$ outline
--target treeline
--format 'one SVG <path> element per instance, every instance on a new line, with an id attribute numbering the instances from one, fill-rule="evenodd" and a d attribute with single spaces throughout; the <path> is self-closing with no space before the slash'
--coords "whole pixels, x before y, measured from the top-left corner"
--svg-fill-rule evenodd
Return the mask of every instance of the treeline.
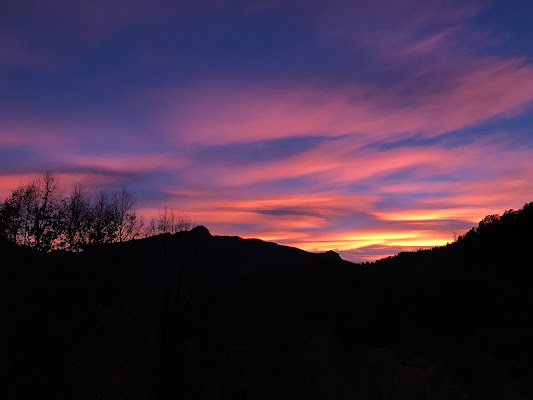
<path id="1" fill-rule="evenodd" d="M 533 258 L 533 251 L 528 246 L 526 250 L 522 248 L 525 242 L 533 240 L 533 201 L 525 204 L 518 210 L 511 209 L 507 210 L 501 215 L 497 214 L 487 215 L 479 222 L 478 226 L 472 228 L 463 235 L 458 236 L 457 240 L 444 246 L 437 246 L 430 249 L 420 249 L 416 251 L 405 251 L 392 256 L 375 261 L 362 263 L 362 265 L 369 266 L 383 265 L 398 262 L 406 265 L 413 264 L 417 259 L 419 263 L 429 257 L 441 260 L 447 260 L 451 255 L 460 259 L 469 259 L 472 265 L 481 262 L 481 255 L 494 254 L 506 254 L 509 258 L 516 254 L 524 253 L 529 251 Z M 493 258 L 489 260 L 484 259 L 485 266 L 494 263 L 497 259 Z M 402 270 L 408 270 L 405 265 Z"/>
<path id="2" fill-rule="evenodd" d="M 102 190 L 93 195 L 80 183 L 75 183 L 69 195 L 64 195 L 57 177 L 53 172 L 48 171 L 30 182 L 14 189 L 6 200 L 0 203 L 0 236 L 18 244 L 29 246 L 44 252 L 55 250 L 80 251 L 90 245 L 106 243 L 121 242 L 164 233 L 172 233 L 191 229 L 194 225 L 188 214 L 174 211 L 165 206 L 158 216 L 147 224 L 135 209 L 136 197 L 124 186 L 118 191 L 110 193 Z"/>
<path id="3" fill-rule="evenodd" d="M 521 209 L 515 210 L 511 209 L 506 211 L 501 215 L 495 214 L 487 216 L 479 222 L 478 226 L 471 229 L 465 234 L 459 237 L 457 241 L 458 245 L 463 246 L 465 245 L 474 246 L 481 242 L 484 246 L 504 246 L 511 248 L 523 238 L 531 235 L 531 229 L 533 221 L 533 202 L 524 204 Z"/>

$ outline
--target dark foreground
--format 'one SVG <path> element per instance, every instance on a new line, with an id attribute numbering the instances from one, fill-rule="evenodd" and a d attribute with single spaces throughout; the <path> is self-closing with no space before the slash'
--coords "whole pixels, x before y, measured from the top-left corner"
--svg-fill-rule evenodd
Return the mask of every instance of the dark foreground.
<path id="1" fill-rule="evenodd" d="M 342 260 L 334 253 L 314 254 L 261 241 L 211 236 L 203 226 L 187 232 L 94 248 L 79 254 L 59 253 L 41 254 L 0 241 L 0 399 L 36 398 L 79 399 L 334 399 L 388 400 L 533 399 L 533 205 L 485 222 L 452 245 L 430 251 L 407 253 L 369 265 L 356 265 Z"/>

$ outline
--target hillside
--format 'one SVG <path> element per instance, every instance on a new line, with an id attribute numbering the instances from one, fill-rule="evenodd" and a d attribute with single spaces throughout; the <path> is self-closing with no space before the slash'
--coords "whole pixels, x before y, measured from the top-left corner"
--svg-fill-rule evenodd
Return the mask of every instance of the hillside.
<path id="1" fill-rule="evenodd" d="M 156 398 L 211 399 L 455 399 L 533 399 L 532 284 L 533 202 L 522 209 L 484 219 L 479 226 L 451 245 L 426 251 L 406 253 L 371 264 L 359 265 L 343 261 L 334 253 L 314 254 L 253 239 L 213 236 L 202 226 L 186 232 L 91 248 L 83 253 L 52 252 L 46 255 L 0 241 L 3 262 L 0 272 L 0 305 L 4 323 L 0 340 L 0 369 L 2 398 L 152 399 Z"/>

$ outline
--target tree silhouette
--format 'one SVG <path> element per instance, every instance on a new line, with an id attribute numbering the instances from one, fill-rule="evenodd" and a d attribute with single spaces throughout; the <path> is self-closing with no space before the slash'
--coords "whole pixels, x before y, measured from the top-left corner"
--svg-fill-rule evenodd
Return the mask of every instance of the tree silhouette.
<path id="1" fill-rule="evenodd" d="M 83 249 L 89 240 L 88 236 L 90 228 L 90 197 L 86 189 L 82 184 L 75 183 L 71 194 L 64 202 L 64 215 L 65 219 L 64 228 L 64 239 L 63 246 L 70 251 L 79 251 Z"/>
<path id="2" fill-rule="evenodd" d="M 159 215 L 156 219 L 152 219 L 148 229 L 149 235 L 169 233 L 173 234 L 178 232 L 191 230 L 195 225 L 190 216 L 186 213 L 169 209 L 166 204 L 165 207 L 160 211 Z"/>
<path id="3" fill-rule="evenodd" d="M 62 232 L 63 212 L 59 195 L 59 185 L 57 177 L 50 171 L 46 171 L 44 174 L 25 185 L 19 187 L 12 191 L 11 195 L 2 205 L 2 236 L 7 238 L 19 244 L 32 246 L 41 251 L 50 251 Z"/>
<path id="4" fill-rule="evenodd" d="M 110 243 L 116 240 L 116 218 L 112 201 L 110 200 L 110 196 L 104 191 L 100 190 L 97 195 L 94 203 L 91 208 L 89 238 L 89 243 L 93 244 Z"/>
<path id="5" fill-rule="evenodd" d="M 22 222 L 21 217 L 21 202 L 15 201 L 19 196 L 13 196 L 12 192 L 12 196 L 2 203 L 0 203 L 0 237 L 8 240 L 12 242 L 17 242 L 19 232 L 19 228 Z"/>
<path id="6" fill-rule="evenodd" d="M 132 193 L 124 186 L 123 186 L 119 192 L 113 193 L 112 204 L 116 227 L 116 235 L 117 241 L 121 242 L 138 238 L 141 234 L 144 224 L 143 218 L 138 216 L 134 209 L 135 199 Z"/>
<path id="7" fill-rule="evenodd" d="M 51 171 L 47 171 L 38 179 L 33 184 L 35 187 L 35 194 L 34 205 L 35 209 L 34 213 L 33 234 L 35 242 L 35 246 L 38 250 L 47 251 L 51 249 L 54 242 L 60 235 L 61 229 L 62 210 L 59 195 L 59 183 L 58 179 Z"/>
<path id="8" fill-rule="evenodd" d="M 188 214 L 176 211 L 165 206 L 158 217 L 145 226 L 143 218 L 135 210 L 136 200 L 134 194 L 124 185 L 119 191 L 110 193 L 100 190 L 93 198 L 82 184 L 76 183 L 67 197 L 62 197 L 58 178 L 53 172 L 47 171 L 40 176 L 26 184 L 17 187 L 5 201 L 0 203 L 0 237 L 21 245 L 26 245 L 45 252 L 56 249 L 76 252 L 81 251 L 88 245 L 127 241 L 162 233 L 172 233 L 191 229 L 194 225 Z"/>

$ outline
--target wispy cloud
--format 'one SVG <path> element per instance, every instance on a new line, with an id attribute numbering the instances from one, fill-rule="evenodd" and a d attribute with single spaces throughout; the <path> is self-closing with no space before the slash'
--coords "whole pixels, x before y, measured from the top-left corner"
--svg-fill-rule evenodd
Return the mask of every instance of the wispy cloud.
<path id="1" fill-rule="evenodd" d="M 533 100 L 533 68 L 530 47 L 513 43 L 513 52 L 503 51 L 496 44 L 505 41 L 505 33 L 480 26 L 486 5 L 476 1 L 337 1 L 238 1 L 212 0 L 203 2 L 44 2 L 24 1 L 1 9 L 0 18 L 0 138 L 0 196 L 46 169 L 54 168 L 67 190 L 75 180 L 94 188 L 113 188 L 125 183 L 140 191 L 139 208 L 147 217 L 155 216 L 163 205 L 190 212 L 194 220 L 208 226 L 214 233 L 257 237 L 314 251 L 336 250 L 351 260 L 370 260 L 399 251 L 447 243 L 485 216 L 533 200 L 533 177 L 531 120 Z M 496 124 L 506 120 L 505 129 Z"/>
<path id="2" fill-rule="evenodd" d="M 511 116 L 520 107 L 529 106 L 533 98 L 533 67 L 520 60 L 505 60 L 493 58 L 482 58 L 447 76 L 435 77 L 437 90 L 428 91 L 432 82 L 407 81 L 386 88 L 361 84 L 348 84 L 341 87 L 313 87 L 284 84 L 278 86 L 258 87 L 243 86 L 237 83 L 199 85 L 186 92 L 177 89 L 175 95 L 165 94 L 158 103 L 168 110 L 161 127 L 170 137 L 180 141 L 219 143 L 243 142 L 261 139 L 272 139 L 298 135 L 320 135 L 339 136 L 353 133 L 366 137 L 367 141 L 386 138 L 400 138 L 417 133 L 427 136 L 433 136 L 489 121 L 497 117 Z M 169 107 L 169 101 L 175 103 L 175 107 Z"/>

